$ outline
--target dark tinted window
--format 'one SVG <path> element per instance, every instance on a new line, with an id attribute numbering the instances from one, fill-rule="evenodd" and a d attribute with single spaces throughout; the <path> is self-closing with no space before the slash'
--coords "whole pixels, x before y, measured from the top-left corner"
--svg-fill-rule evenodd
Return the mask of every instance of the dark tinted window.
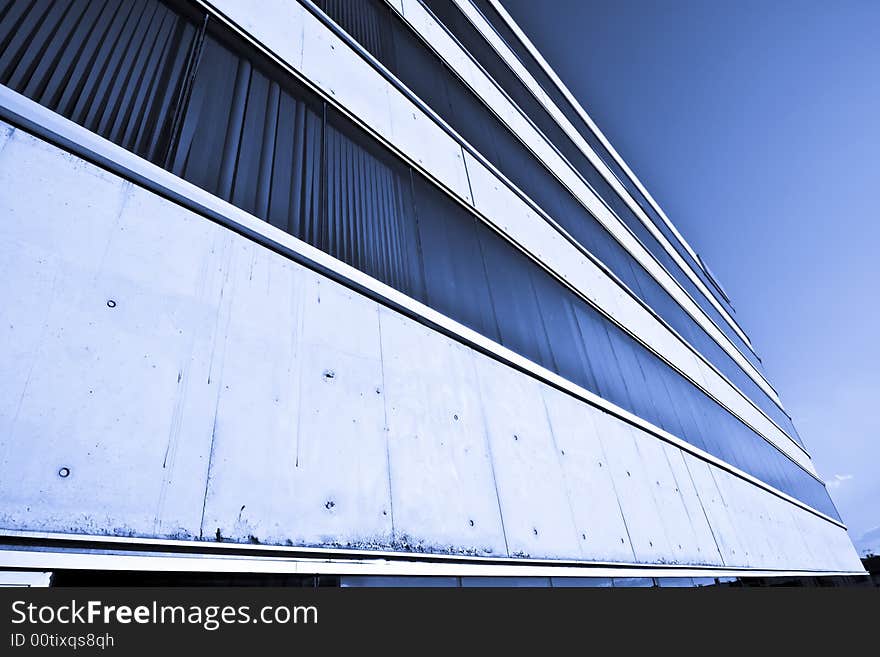
<path id="1" fill-rule="evenodd" d="M 99 0 L 49 1 L 0 0 L 0 82 L 97 133 L 154 162 L 163 162 L 167 153 L 171 127 L 197 31 L 196 26 L 155 0 L 123 0 L 108 2 Z"/>

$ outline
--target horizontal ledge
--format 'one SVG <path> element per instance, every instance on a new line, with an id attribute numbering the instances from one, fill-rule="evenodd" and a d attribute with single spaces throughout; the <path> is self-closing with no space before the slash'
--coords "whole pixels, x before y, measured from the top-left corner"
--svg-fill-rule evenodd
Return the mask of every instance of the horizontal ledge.
<path id="1" fill-rule="evenodd" d="M 518 558 L 502 558 L 406 552 L 276 546 L 184 540 L 173 540 L 15 532 L 7 535 L 0 529 L 0 568 L 152 571 L 281 573 L 320 575 L 474 576 L 587 577 L 719 577 L 860 576 L 868 573 L 856 571 L 793 570 L 684 564 L 680 565 Z"/>

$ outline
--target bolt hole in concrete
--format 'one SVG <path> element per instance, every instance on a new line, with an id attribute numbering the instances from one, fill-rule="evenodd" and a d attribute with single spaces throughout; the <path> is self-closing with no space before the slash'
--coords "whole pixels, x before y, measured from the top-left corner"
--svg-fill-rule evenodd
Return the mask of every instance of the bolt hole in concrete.
<path id="1" fill-rule="evenodd" d="M 115 300 L 111 299 L 109 299 L 108 301 L 107 299 L 106 305 L 110 308 L 115 308 L 117 304 L 116 304 Z"/>
<path id="2" fill-rule="evenodd" d="M 453 415 L 454 420 L 459 420 L 459 416 L 456 414 Z"/>
<path id="3" fill-rule="evenodd" d="M 59 469 L 58 474 L 61 478 L 67 478 L 70 474 L 70 469 L 66 467 L 63 467 Z"/>
<path id="4" fill-rule="evenodd" d="M 335 502 L 331 500 L 330 500 L 325 503 L 325 508 L 329 510 L 335 507 Z"/>

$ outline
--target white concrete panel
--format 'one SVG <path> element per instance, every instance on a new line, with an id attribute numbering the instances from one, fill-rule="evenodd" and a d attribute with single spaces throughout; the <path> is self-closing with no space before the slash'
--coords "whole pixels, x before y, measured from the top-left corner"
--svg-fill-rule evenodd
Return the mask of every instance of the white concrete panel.
<path id="1" fill-rule="evenodd" d="M 809 550 L 809 542 L 801 532 L 796 522 L 795 515 L 800 511 L 795 507 L 774 496 L 765 496 L 765 500 L 771 520 L 776 527 L 774 532 L 775 542 L 784 546 L 782 551 L 785 562 L 783 566 L 787 567 L 790 562 L 790 555 L 798 555 L 797 564 L 805 564 L 811 567 L 822 567 L 816 563 Z"/>
<path id="2" fill-rule="evenodd" d="M 823 556 L 815 568 L 822 569 L 826 563 L 849 569 L 853 568 L 854 564 L 860 563 L 853 546 L 849 541 L 845 531 L 840 528 L 832 528 L 824 527 L 818 523 L 813 523 L 815 529 L 811 532 L 811 536 L 822 536 Z"/>
<path id="3" fill-rule="evenodd" d="M 845 531 L 838 527 L 825 527 L 824 523 L 816 522 L 820 518 L 807 514 L 797 514 L 797 518 L 804 534 L 810 542 L 810 551 L 813 556 L 813 567 L 817 569 L 824 569 L 826 564 L 833 564 L 851 569 L 859 561 L 852 543 L 848 541 Z"/>
<path id="4" fill-rule="evenodd" d="M 387 416 L 394 527 L 397 542 L 419 551 L 464 553 L 488 556 L 506 556 L 507 552 L 473 360 L 474 354 L 470 349 L 384 307 L 380 313 L 384 376 L 384 387 L 376 389 L 376 394 L 384 397 Z"/>
<path id="5" fill-rule="evenodd" d="M 767 562 L 769 567 L 784 569 L 791 560 L 791 556 L 802 552 L 797 532 L 792 529 L 789 510 L 790 506 L 773 496 L 762 495 L 760 491 L 753 491 L 752 496 L 755 511 L 758 516 L 758 522 L 768 547 L 768 557 Z"/>
<path id="6" fill-rule="evenodd" d="M 384 542 L 389 540 L 392 526 L 383 399 L 374 390 L 382 385 L 381 354 L 377 305 L 357 294 L 320 277 L 307 300 L 301 345 L 300 394 L 297 440 L 297 458 L 293 475 L 297 499 L 291 503 L 301 521 L 297 523 L 297 537 L 306 542 L 326 543 L 330 540 Z M 317 517 L 311 515 L 315 509 L 321 512 Z"/>
<path id="7" fill-rule="evenodd" d="M 754 547 L 755 539 L 751 534 L 754 529 L 751 525 L 748 518 L 737 513 L 739 506 L 737 497 L 731 490 L 729 483 L 730 474 L 726 471 L 712 466 L 708 467 L 711 478 L 715 485 L 714 493 L 717 497 L 717 505 L 722 508 L 729 519 L 736 538 L 737 545 L 735 557 L 738 561 L 738 565 L 745 567 L 753 567 L 757 561 L 756 551 Z"/>
<path id="8" fill-rule="evenodd" d="M 198 534 L 200 485 L 192 485 L 204 463 L 190 453 L 175 456 L 175 444 L 181 428 L 181 390 L 190 385 L 180 377 L 187 368 L 204 371 L 205 337 L 210 336 L 218 281 L 211 259 L 210 225 L 183 212 L 174 221 L 134 187 L 19 131 L 0 157 L 0 182 L 4 189 L 36 190 L 40 193 L 5 195 L 1 261 L 16 266 L 0 295 L 8 348 L 0 350 L 3 371 L 12 373 L 0 383 L 3 471 L 17 476 L 0 478 L 0 499 L 4 500 L 3 527 L 21 529 L 188 537 Z M 188 444 L 198 447 L 210 430 L 209 414 L 199 412 L 187 428 Z M 133 254 L 150 260 L 155 268 L 131 267 Z M 144 398 L 151 400 L 150 413 L 144 413 Z M 201 398 L 197 390 L 190 401 L 197 406 Z M 151 237 L 143 244 L 145 230 Z"/>
<path id="9" fill-rule="evenodd" d="M 102 264 L 103 271 L 121 281 L 135 275 L 137 286 L 127 294 L 108 288 L 107 294 L 115 299 L 121 315 L 134 319 L 129 338 L 119 343 L 117 364 L 139 354 L 131 349 L 143 341 L 143 358 L 151 364 L 152 374 L 162 376 L 166 397 L 150 397 L 149 387 L 134 380 L 119 386 L 118 370 L 106 373 L 108 385 L 117 386 L 121 406 L 129 408 L 130 418 L 151 417 L 145 413 L 155 401 L 157 417 L 170 414 L 162 463 L 162 486 L 156 509 L 156 534 L 186 534 L 195 521 L 194 535 L 199 535 L 199 498 L 204 498 L 214 411 L 220 383 L 211 374 L 222 366 L 223 352 L 218 348 L 229 313 L 228 295 L 223 295 L 230 282 L 226 265 L 232 253 L 233 236 L 189 212 L 177 213 L 178 207 L 141 188 L 132 186 L 118 237 L 110 244 Z M 112 345 L 113 327 L 105 327 L 99 339 Z M 140 262 L 156 262 L 157 271 L 131 265 Z M 111 427 L 106 433 L 117 433 Z"/>
<path id="10" fill-rule="evenodd" d="M 663 444 L 655 438 L 633 428 L 636 448 L 643 464 L 645 481 L 657 506 L 664 529 L 669 552 L 667 559 L 674 563 L 700 563 L 703 559 L 702 550 L 697 550 L 697 538 L 691 526 L 686 507 L 676 483 L 674 475 L 669 464 Z"/>
<path id="11" fill-rule="evenodd" d="M 765 496 L 759 491 L 733 475 L 729 475 L 726 480 L 727 499 L 734 509 L 734 514 L 742 528 L 740 532 L 741 540 L 748 543 L 748 555 L 752 564 L 759 564 L 763 567 L 776 567 L 784 558 L 782 551 L 783 545 L 779 542 L 774 543 L 762 500 Z"/>
<path id="12" fill-rule="evenodd" d="M 4 219 L 0 224 L 0 238 L 26 246 L 39 245 L 61 262 L 80 262 L 88 274 L 94 275 L 108 246 L 110 236 L 106 228 L 119 214 L 129 192 L 117 177 L 97 168 L 86 165 L 79 159 L 59 152 L 20 130 L 14 130 L 0 153 L 0 182 L 3 186 Z M 64 212 L 41 221 L 34 220 L 32 216 L 44 204 L 47 212 L 63 208 Z M 81 183 L 90 194 L 78 193 Z M 71 221 L 76 221 L 76 230 L 71 230 Z M 66 162 L 69 166 L 60 166 L 60 161 Z"/>
<path id="13" fill-rule="evenodd" d="M 800 534 L 804 539 L 804 548 L 801 553 L 802 564 L 810 568 L 815 568 L 824 562 L 828 562 L 828 556 L 827 549 L 823 542 L 828 538 L 824 535 L 824 528 L 816 527 L 810 518 L 801 514 L 794 514 L 794 524 Z M 821 543 L 815 540 L 816 535 L 822 536 L 823 539 Z"/>
<path id="14" fill-rule="evenodd" d="M 644 563 L 673 562 L 674 558 L 666 534 L 660 508 L 647 481 L 647 472 L 641 456 L 636 446 L 634 431 L 631 426 L 605 413 L 590 414 L 596 427 L 627 527 L 630 540 L 637 562 Z"/>
<path id="15" fill-rule="evenodd" d="M 847 532 L 841 528 L 833 526 L 823 527 L 823 535 L 827 537 L 829 542 L 830 550 L 833 553 L 832 558 L 828 563 L 832 563 L 844 571 L 850 572 L 857 571 L 861 566 L 861 561 Z M 824 563 L 818 566 L 823 569 L 827 567 Z"/>
<path id="16" fill-rule="evenodd" d="M 47 337 L 48 320 L 53 313 L 52 306 L 60 268 L 54 257 L 47 251 L 10 239 L 4 234 L 0 239 L 0 275 L 4 281 L 21 280 L 15 289 L 0 289 L 0 337 L 4 345 L 0 353 L 0 371 L 4 372 L 0 380 L 0 436 L 11 436 L 31 377 L 40 355 L 40 350 Z M 0 226 L 8 225 L 0 221 Z"/>
<path id="17" fill-rule="evenodd" d="M 375 392 L 382 382 L 377 306 L 373 302 L 259 249 L 256 255 L 248 245 L 240 251 L 235 274 L 241 289 L 235 290 L 227 343 L 234 346 L 227 354 L 217 412 L 210 477 L 205 506 L 204 533 L 209 536 L 219 528 L 222 536 L 240 540 L 307 545 L 341 544 L 355 547 L 390 545 L 392 524 L 383 401 Z M 246 437 L 259 436 L 259 450 Z"/>
<path id="18" fill-rule="evenodd" d="M 723 561 L 700 499 L 684 461 L 684 455 L 680 449 L 668 444 L 663 445 L 674 480 L 676 492 L 680 495 L 686 511 L 691 531 L 693 535 L 693 545 L 697 553 L 694 562 L 709 565 L 723 565 Z"/>
<path id="19" fill-rule="evenodd" d="M 561 466 L 563 479 L 572 509 L 576 528 L 580 533 L 583 554 L 590 560 L 632 562 L 635 558 L 612 478 L 610 468 L 604 455 L 595 424 L 590 416 L 602 412 L 552 388 L 544 387 L 543 395 Z"/>
<path id="20" fill-rule="evenodd" d="M 744 565 L 744 551 L 741 547 L 739 539 L 728 510 L 722 500 L 711 471 L 711 466 L 705 462 L 689 454 L 683 453 L 684 461 L 713 533 L 715 541 L 725 566 L 735 567 Z"/>
<path id="21" fill-rule="evenodd" d="M 795 563 L 802 565 L 810 562 L 809 553 L 803 536 L 795 523 L 794 514 L 795 508 L 774 496 L 764 496 L 763 500 L 768 514 L 770 528 L 768 530 L 772 538 L 772 544 L 779 547 L 776 567 L 788 567 L 789 563 Z M 793 560 L 791 555 L 798 555 L 797 559 Z"/>
<path id="22" fill-rule="evenodd" d="M 761 495 L 759 490 L 753 497 L 758 511 L 764 533 L 771 548 L 770 565 L 776 568 L 786 568 L 792 561 L 791 555 L 799 555 L 804 554 L 803 539 L 794 524 L 791 511 L 795 508 L 775 496 Z"/>
<path id="23" fill-rule="evenodd" d="M 778 568 L 784 568 L 787 560 L 786 555 L 796 554 L 798 550 L 796 543 L 793 547 L 792 533 L 790 529 L 786 531 L 785 526 L 787 519 L 785 510 L 774 506 L 771 496 L 761 495 L 753 492 L 751 498 L 754 505 L 758 524 L 768 547 L 765 561 L 769 567 Z"/>
<path id="24" fill-rule="evenodd" d="M 714 473 L 716 481 L 739 529 L 739 535 L 750 565 L 763 567 L 770 566 L 776 560 L 773 554 L 776 548 L 770 544 L 763 524 L 762 511 L 755 501 L 756 492 L 753 486 L 729 473 L 716 469 Z"/>
<path id="25" fill-rule="evenodd" d="M 254 0 L 210 0 L 208 4 L 282 59 L 296 68 L 300 68 L 303 54 L 304 20 L 307 11 L 300 3 L 287 0 L 260 0 L 259 9 L 255 11 Z"/>
<path id="26" fill-rule="evenodd" d="M 815 566 L 818 569 L 824 569 L 826 564 L 833 564 L 837 567 L 851 571 L 857 568 L 861 561 L 846 531 L 838 527 L 827 527 L 817 524 L 814 536 L 819 535 L 823 537 L 823 542 L 827 547 L 827 558 Z"/>
<path id="27" fill-rule="evenodd" d="M 295 535 L 296 519 L 293 502 L 297 497 L 292 485 L 296 459 L 303 309 L 307 289 L 313 290 L 316 285 L 315 277 L 292 267 L 256 245 L 236 240 L 227 263 L 228 284 L 224 286 L 225 311 L 222 321 L 222 333 L 215 344 L 216 364 L 211 373 L 211 385 L 216 386 L 213 414 L 210 478 L 206 486 L 201 534 L 206 538 L 283 544 Z"/>
<path id="28" fill-rule="evenodd" d="M 513 556 L 574 559 L 582 558 L 580 533 L 576 527 L 572 507 L 563 484 L 559 451 L 554 443 L 541 395 L 542 384 L 492 360 L 475 356 L 475 365 L 479 382 L 481 401 L 485 411 L 486 426 L 509 553 Z"/>

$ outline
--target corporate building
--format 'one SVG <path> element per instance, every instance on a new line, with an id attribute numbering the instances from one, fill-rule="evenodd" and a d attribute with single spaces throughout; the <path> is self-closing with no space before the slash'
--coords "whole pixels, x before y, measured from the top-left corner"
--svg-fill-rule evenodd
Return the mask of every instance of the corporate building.
<path id="1" fill-rule="evenodd" d="M 5 581 L 106 581 L 228 581 L 353 584 L 705 584 L 749 578 L 846 577 L 864 573 L 845 528 L 725 291 L 497 0 L 0 0 L 0 563 Z"/>

